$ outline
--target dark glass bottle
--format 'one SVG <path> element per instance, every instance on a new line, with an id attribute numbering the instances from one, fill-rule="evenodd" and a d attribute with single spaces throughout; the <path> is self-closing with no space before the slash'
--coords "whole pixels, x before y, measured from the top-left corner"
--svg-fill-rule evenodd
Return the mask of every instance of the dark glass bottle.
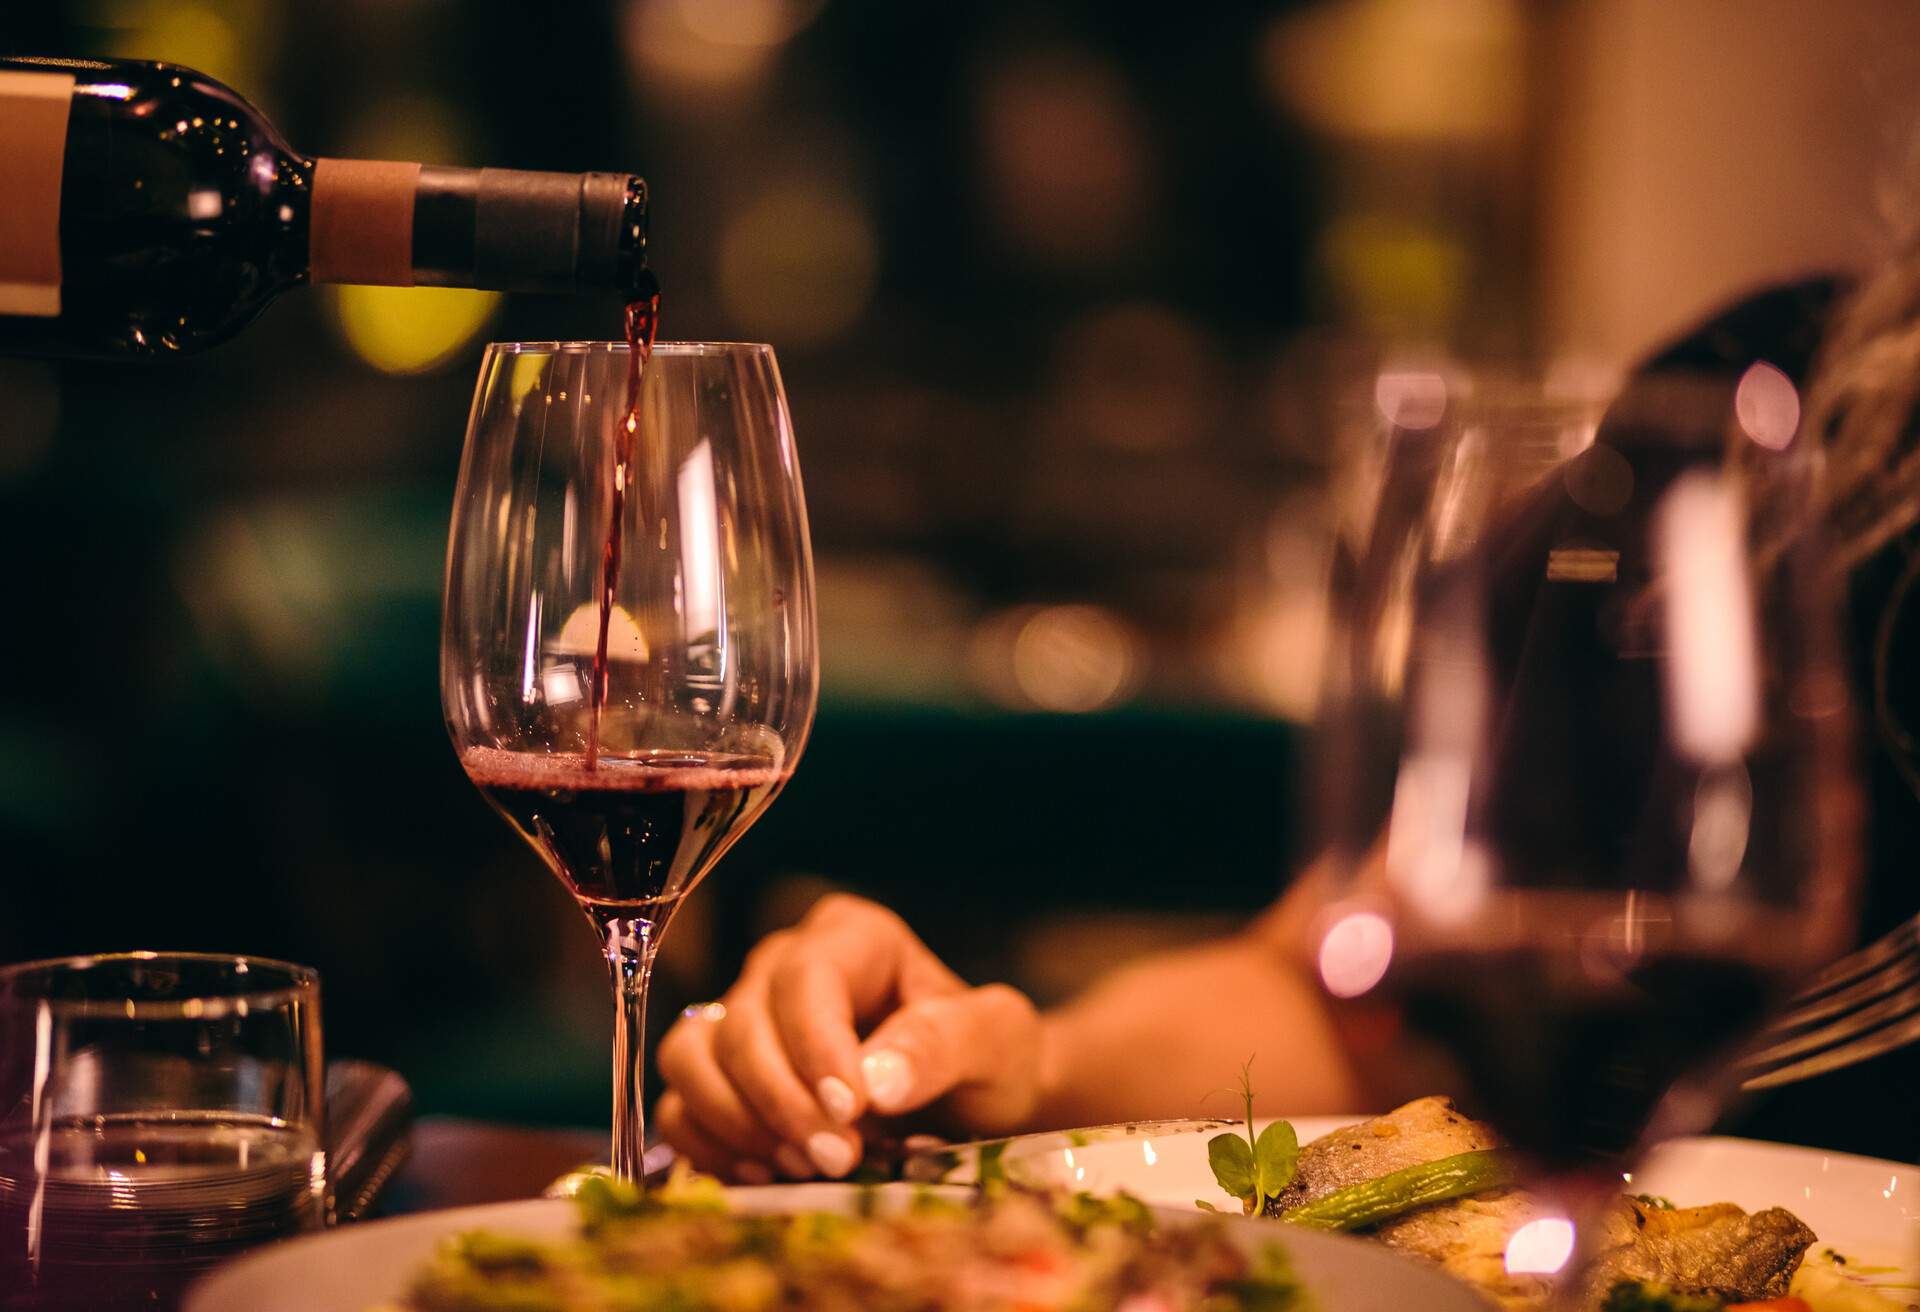
<path id="1" fill-rule="evenodd" d="M 233 335 L 287 289 L 322 281 L 446 285 L 537 292 L 607 291 L 633 300 L 653 287 L 646 265 L 646 186 L 640 177 L 622 173 L 563 174 L 313 158 L 292 150 L 258 111 L 229 88 L 189 69 L 156 62 L 0 57 L 0 301 L 0 353 L 100 357 L 152 356 L 201 350 Z"/>

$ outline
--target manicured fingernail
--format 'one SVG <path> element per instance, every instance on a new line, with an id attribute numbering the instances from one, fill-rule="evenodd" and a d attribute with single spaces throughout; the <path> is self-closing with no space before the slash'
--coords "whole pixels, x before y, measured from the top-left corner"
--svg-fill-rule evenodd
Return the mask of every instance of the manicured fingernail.
<path id="1" fill-rule="evenodd" d="M 857 1109 L 855 1094 L 849 1085 L 838 1077 L 829 1075 L 819 1080 L 816 1086 L 817 1098 L 829 1117 L 836 1122 L 843 1125 L 852 1123 L 856 1117 Z"/>
<path id="2" fill-rule="evenodd" d="M 870 1099 L 877 1109 L 886 1112 L 901 1110 L 913 1088 L 914 1074 L 911 1062 L 902 1052 L 890 1049 L 881 1049 L 865 1056 L 861 1063 L 862 1074 Z"/>
<path id="3" fill-rule="evenodd" d="M 856 1151 L 853 1145 L 841 1136 L 822 1130 L 810 1136 L 806 1144 L 807 1153 L 822 1174 L 836 1179 L 844 1176 L 851 1171 L 856 1161 Z"/>
<path id="4" fill-rule="evenodd" d="M 749 1185 L 767 1185 L 772 1183 L 774 1177 L 768 1167 L 759 1161 L 749 1160 L 742 1160 L 735 1165 L 735 1175 L 743 1183 Z"/>
<path id="5" fill-rule="evenodd" d="M 791 1145 L 782 1143 L 775 1151 L 774 1160 L 784 1174 L 793 1179 L 809 1179 L 816 1173 L 813 1165 L 805 1155 Z"/>

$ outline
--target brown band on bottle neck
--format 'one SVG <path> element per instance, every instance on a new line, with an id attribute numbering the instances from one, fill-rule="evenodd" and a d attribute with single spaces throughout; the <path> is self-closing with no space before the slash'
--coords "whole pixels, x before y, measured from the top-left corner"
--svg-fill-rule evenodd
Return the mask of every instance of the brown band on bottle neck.
<path id="1" fill-rule="evenodd" d="M 75 80 L 72 74 L 0 71 L 0 195 L 7 199 L 0 207 L 0 315 L 58 316 L 61 306 L 60 211 L 67 124 Z"/>
<path id="2" fill-rule="evenodd" d="M 419 163 L 323 159 L 316 160 L 311 207 L 309 246 L 310 277 L 315 282 L 352 283 L 409 286 L 415 283 L 413 256 L 413 216 Z"/>

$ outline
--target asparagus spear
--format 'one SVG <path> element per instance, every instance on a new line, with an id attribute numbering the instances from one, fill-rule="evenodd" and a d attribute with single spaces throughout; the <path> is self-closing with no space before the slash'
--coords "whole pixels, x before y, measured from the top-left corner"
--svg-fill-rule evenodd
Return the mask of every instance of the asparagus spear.
<path id="1" fill-rule="evenodd" d="M 1411 1167 L 1337 1190 L 1279 1215 L 1282 1220 L 1319 1229 L 1352 1230 L 1372 1226 L 1416 1208 L 1512 1184 L 1514 1175 L 1510 1154 L 1498 1149 L 1466 1152 Z"/>

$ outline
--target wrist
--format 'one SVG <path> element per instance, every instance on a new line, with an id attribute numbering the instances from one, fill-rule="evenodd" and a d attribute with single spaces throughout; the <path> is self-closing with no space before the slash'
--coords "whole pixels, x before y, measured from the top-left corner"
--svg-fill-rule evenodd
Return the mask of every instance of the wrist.
<path id="1" fill-rule="evenodd" d="M 1070 1092 L 1074 1067 L 1071 1026 L 1063 1012 L 1056 1010 L 1039 1014 L 1033 1107 L 1028 1117 L 1031 1129 L 1053 1128 L 1073 1123 L 1067 1114 L 1072 1100 Z"/>

